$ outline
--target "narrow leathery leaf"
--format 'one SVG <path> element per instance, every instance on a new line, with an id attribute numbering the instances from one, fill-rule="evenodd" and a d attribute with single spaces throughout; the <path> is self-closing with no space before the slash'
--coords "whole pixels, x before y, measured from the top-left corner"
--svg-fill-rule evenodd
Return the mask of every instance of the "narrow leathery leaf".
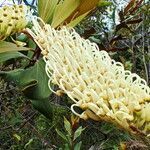
<path id="1" fill-rule="evenodd" d="M 21 137 L 17 134 L 13 134 L 13 138 L 14 137 L 19 141 L 21 141 Z"/>
<path id="2" fill-rule="evenodd" d="M 71 136 L 71 133 L 72 131 L 70 122 L 64 117 L 64 126 L 69 135 Z"/>
<path id="3" fill-rule="evenodd" d="M 135 4 L 134 8 L 130 10 L 130 15 L 134 14 L 139 8 L 143 1 L 143 0 L 138 1 L 140 2 L 135 3 Z"/>
<path id="4" fill-rule="evenodd" d="M 15 44 L 10 42 L 2 41 L 0 41 L 0 53 L 6 52 L 19 51 L 24 51 L 33 50 L 30 48 L 20 46 L 19 47 Z"/>
<path id="5" fill-rule="evenodd" d="M 99 41 L 99 42 L 96 42 L 96 43 L 99 43 L 100 42 L 100 39 L 96 39 L 96 38 L 94 38 L 94 36 L 91 36 L 93 34 L 97 31 L 92 27 L 91 28 L 84 31 L 84 33 L 82 34 L 83 37 L 86 38 L 86 39 L 90 37 L 90 39 L 92 39 L 92 41 L 94 41 L 95 42 L 95 41 Z M 90 36 L 91 36 L 91 37 Z"/>
<path id="6" fill-rule="evenodd" d="M 119 12 L 120 23 L 121 22 L 125 23 L 123 22 L 124 20 L 124 14 L 122 10 Z"/>
<path id="7" fill-rule="evenodd" d="M 132 8 L 135 3 L 136 0 L 130 0 L 130 1 L 126 7 L 125 7 L 124 11 L 124 15 L 126 15 L 131 8 Z"/>
<path id="8" fill-rule="evenodd" d="M 67 18 L 66 22 L 68 23 L 72 20 L 88 12 L 89 12 L 94 9 L 98 6 L 99 0 L 81 0 L 81 3 L 80 4 L 72 14 Z"/>
<path id="9" fill-rule="evenodd" d="M 26 46 L 26 42 L 22 42 L 22 41 L 15 40 L 10 36 L 11 39 L 13 43 L 15 43 L 18 47 L 22 46 Z"/>
<path id="10" fill-rule="evenodd" d="M 64 150 L 70 150 L 69 144 L 67 143 L 66 142 Z"/>
<path id="11" fill-rule="evenodd" d="M 141 18 L 133 20 L 131 20 L 126 22 L 126 24 L 134 24 L 139 23 L 144 20 Z"/>
<path id="12" fill-rule="evenodd" d="M 47 118 L 51 120 L 53 119 L 53 108 L 50 102 L 49 103 L 49 98 L 46 98 L 42 99 L 32 99 L 31 102 L 34 108 L 37 110 Z"/>
<path id="13" fill-rule="evenodd" d="M 49 119 L 51 120 L 53 115 L 53 110 L 49 101 L 49 97 L 51 93 L 49 90 L 47 83 L 48 82 L 48 78 L 46 74 L 45 75 L 45 70 L 44 68 L 45 64 L 43 60 L 39 60 L 34 66 L 27 69 L 18 69 L 6 72 L 4 71 L 0 71 L 0 76 L 2 76 L 5 80 L 13 82 L 17 85 L 27 98 L 31 100 L 33 107 Z M 41 79 L 42 77 L 42 81 Z"/>
<path id="14" fill-rule="evenodd" d="M 32 39 L 28 39 L 28 47 L 32 49 L 36 49 L 36 44 Z"/>
<path id="15" fill-rule="evenodd" d="M 124 48 L 117 47 L 113 47 L 106 50 L 109 52 L 112 51 L 110 52 L 122 51 L 126 51 L 130 48 L 128 47 L 122 47 Z"/>
<path id="16" fill-rule="evenodd" d="M 56 130 L 57 134 L 61 137 L 63 138 L 61 139 L 65 139 L 63 140 L 68 141 L 67 137 L 60 131 L 57 129 Z"/>
<path id="17" fill-rule="evenodd" d="M 17 41 L 26 42 L 28 40 L 28 36 L 26 34 L 22 33 L 23 34 L 18 35 L 16 38 Z"/>
<path id="18" fill-rule="evenodd" d="M 30 99 L 41 99 L 48 98 L 51 93 L 49 90 L 47 83 L 48 82 L 48 78 L 46 74 L 45 73 L 45 62 L 41 59 L 40 61 L 36 62 L 36 64 L 34 66 L 27 69 L 21 69 L 5 72 L 0 71 L 2 72 L 0 74 L 4 76 L 4 78 L 8 81 L 12 81 L 16 83 L 25 94 L 25 96 L 29 98 Z M 42 81 L 41 79 L 42 76 Z"/>
<path id="19" fill-rule="evenodd" d="M 24 148 L 26 149 L 28 145 L 29 146 L 33 141 L 33 138 L 32 138 L 25 144 Z"/>
<path id="20" fill-rule="evenodd" d="M 104 122 L 104 125 L 100 127 L 100 130 L 103 131 L 104 134 L 109 134 L 114 132 L 115 128 L 116 127 L 112 124 L 110 124 L 106 122 Z"/>
<path id="21" fill-rule="evenodd" d="M 23 58 L 30 59 L 30 58 L 23 54 L 19 52 L 3 52 L 5 53 L 0 53 L 0 63 L 8 60 L 14 58 Z"/>
<path id="22" fill-rule="evenodd" d="M 26 77 L 27 78 L 23 77 L 23 75 L 25 71 L 24 69 L 14 69 L 16 70 L 6 71 L 0 71 L 0 74 L 5 80 L 13 82 L 20 88 L 20 90 L 24 89 L 24 88 L 29 86 L 30 85 L 35 85 L 35 82 L 38 82 L 33 79 L 35 78 L 29 77 L 30 78 Z M 22 77 L 22 81 L 21 79 Z"/>
<path id="23" fill-rule="evenodd" d="M 54 28 L 61 24 L 61 23 L 65 21 L 65 18 L 66 20 L 79 5 L 80 4 L 80 0 L 64 0 L 64 1 L 59 3 L 56 7 L 53 18 L 52 23 L 52 27 L 54 27 Z"/>
<path id="24" fill-rule="evenodd" d="M 66 25 L 69 27 L 74 27 L 83 19 L 88 15 L 90 11 L 88 12 L 87 12 L 81 15 L 73 20 L 68 24 Z"/>
<path id="25" fill-rule="evenodd" d="M 98 7 L 103 7 L 110 6 L 114 3 L 107 1 L 102 1 L 100 0 L 98 4 Z"/>
<path id="26" fill-rule="evenodd" d="M 75 145 L 74 150 L 80 150 L 81 149 L 82 141 L 81 141 Z"/>
<path id="27" fill-rule="evenodd" d="M 125 28 L 129 30 L 130 29 L 125 22 L 123 22 L 119 24 L 116 26 L 116 31 L 118 32 L 120 29 Z"/>
<path id="28" fill-rule="evenodd" d="M 45 22 L 50 23 L 51 23 L 52 17 L 53 19 L 53 14 L 55 10 L 56 6 L 58 2 L 58 0 L 38 0 L 38 11 L 39 15 Z"/>
<path id="29" fill-rule="evenodd" d="M 26 95 L 26 97 L 30 98 L 31 96 L 30 95 L 34 94 L 32 93 L 33 91 L 36 87 L 38 83 L 38 81 L 34 79 L 30 79 L 32 80 L 28 83 L 27 82 L 24 84 L 26 85 L 21 88 L 22 92 Z"/>
<path id="30" fill-rule="evenodd" d="M 72 140 L 76 140 L 81 134 L 83 130 L 84 131 L 85 128 L 82 128 L 81 126 L 75 131 L 74 135 L 74 139 Z"/>
<path id="31" fill-rule="evenodd" d="M 116 20 L 116 14 L 115 16 L 116 12 L 115 14 L 117 7 L 115 5 L 114 8 L 112 10 L 112 19 L 115 24 Z"/>
<path id="32" fill-rule="evenodd" d="M 121 36 L 123 35 L 119 35 L 115 37 L 110 40 L 110 44 L 113 45 L 113 43 L 115 43 L 117 41 L 125 39 Z"/>
<path id="33" fill-rule="evenodd" d="M 89 0 L 81 0 L 81 3 L 78 9 L 79 12 L 77 16 L 81 16 L 80 15 L 85 13 L 89 11 L 98 6 L 99 0 L 91 0 L 93 1 Z"/>

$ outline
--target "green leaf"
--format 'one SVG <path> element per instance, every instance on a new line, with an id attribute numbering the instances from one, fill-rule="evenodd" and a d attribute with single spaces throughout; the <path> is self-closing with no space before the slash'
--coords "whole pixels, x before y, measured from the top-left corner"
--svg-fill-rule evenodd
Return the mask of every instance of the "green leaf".
<path id="1" fill-rule="evenodd" d="M 102 41 L 100 39 L 93 36 L 90 36 L 89 38 L 92 42 L 99 43 Z"/>
<path id="2" fill-rule="evenodd" d="M 98 6 L 99 0 L 81 0 L 81 2 L 79 6 L 76 10 L 72 15 L 73 15 L 71 18 L 71 20 L 74 15 L 75 17 L 74 18 L 78 17 L 88 12 L 89 12 L 94 9 Z"/>
<path id="3" fill-rule="evenodd" d="M 30 58 L 23 54 L 19 52 L 3 52 L 5 53 L 0 53 L 0 63 L 8 60 L 14 58 L 19 58 L 20 57 L 30 59 Z"/>
<path id="4" fill-rule="evenodd" d="M 104 1 L 100 0 L 98 4 L 98 7 L 103 7 L 110 6 L 114 3 L 108 1 Z"/>
<path id="5" fill-rule="evenodd" d="M 81 3 L 78 9 L 79 9 L 79 13 L 76 15 L 79 16 L 83 14 L 92 10 L 98 6 L 99 0 L 81 0 Z"/>
<path id="6" fill-rule="evenodd" d="M 21 137 L 17 134 L 13 134 L 13 138 L 14 137 L 19 141 L 21 141 Z"/>
<path id="7" fill-rule="evenodd" d="M 66 141 L 68 141 L 67 137 L 60 131 L 57 129 L 56 130 L 57 134 L 61 137 Z"/>
<path id="8" fill-rule="evenodd" d="M 0 41 L 0 53 L 11 51 L 11 52 L 14 51 L 22 51 L 33 50 L 31 48 L 23 47 L 22 46 L 18 47 L 17 45 L 10 42 L 2 41 Z"/>
<path id="9" fill-rule="evenodd" d="M 28 47 L 32 49 L 36 49 L 36 45 L 37 46 L 35 43 L 32 39 L 28 39 Z"/>
<path id="10" fill-rule="evenodd" d="M 66 25 L 70 27 L 75 27 L 80 21 L 86 17 L 89 12 L 88 12 L 84 13 L 84 14 L 79 16 L 79 17 L 76 18 L 68 24 Z"/>
<path id="11" fill-rule="evenodd" d="M 25 144 L 24 148 L 26 149 L 28 145 L 29 145 L 33 142 L 33 138 L 31 139 Z"/>
<path id="12" fill-rule="evenodd" d="M 52 22 L 51 26 L 52 24 L 52 28 L 53 26 L 54 28 L 58 26 L 68 18 L 79 5 L 80 4 L 80 0 L 61 0 L 57 6 L 56 7 L 53 18 Z"/>
<path id="13" fill-rule="evenodd" d="M 81 0 L 80 4 L 76 9 L 66 20 L 67 23 L 71 22 L 74 18 L 75 19 L 84 14 L 87 14 L 93 10 L 97 8 L 99 1 L 100 0 Z"/>
<path id="14" fill-rule="evenodd" d="M 38 0 L 38 12 L 40 17 L 47 23 L 51 23 L 53 16 L 53 14 L 55 10 L 56 6 L 58 2 L 58 0 Z"/>
<path id="15" fill-rule="evenodd" d="M 64 126 L 69 135 L 71 136 L 72 131 L 70 122 L 64 117 Z"/>
<path id="16" fill-rule="evenodd" d="M 80 150 L 81 149 L 82 141 L 81 141 L 75 145 L 74 150 Z"/>
<path id="17" fill-rule="evenodd" d="M 16 125 L 22 123 L 23 120 L 22 119 L 20 114 L 18 113 L 20 112 L 16 112 L 13 116 L 12 114 L 10 120 L 11 125 L 15 126 Z"/>
<path id="18" fill-rule="evenodd" d="M 5 80 L 15 82 L 18 86 L 23 92 L 25 96 L 31 100 L 34 107 L 35 108 L 48 118 L 51 119 L 52 119 L 53 112 L 51 105 L 49 101 L 49 97 L 51 93 L 51 92 L 48 87 L 48 78 L 45 72 L 45 63 L 42 59 L 38 61 L 37 61 L 35 65 L 27 69 L 19 69 L 11 71 L 5 72 L 7 71 L 0 71 L 0 75 L 2 75 Z"/>
<path id="19" fill-rule="evenodd" d="M 20 88 L 25 94 L 28 98 L 33 99 L 41 99 L 48 98 L 51 93 L 51 92 L 48 87 L 48 78 L 45 71 L 45 63 L 41 58 L 41 60 L 36 62 L 35 65 L 27 69 L 20 69 L 6 72 L 2 71 L 1 70 L 0 74 L 3 75 L 6 80 L 10 81 L 14 81 Z"/>
<path id="20" fill-rule="evenodd" d="M 16 39 L 17 41 L 26 42 L 28 40 L 28 36 L 25 34 L 21 34 L 17 36 Z"/>
<path id="21" fill-rule="evenodd" d="M 65 146 L 64 150 L 70 150 L 69 144 L 66 143 Z"/>
<path id="22" fill-rule="evenodd" d="M 32 99 L 31 102 L 32 104 L 35 109 L 37 110 L 47 118 L 51 120 L 53 119 L 53 113 L 54 105 L 53 107 L 49 101 L 49 98 L 44 98 L 46 99 L 37 99 L 39 100 L 35 99 L 36 100 Z"/>
<path id="23" fill-rule="evenodd" d="M 82 132 L 85 128 L 82 128 L 81 126 L 75 131 L 74 135 L 74 139 L 72 140 L 75 140 L 80 136 Z"/>
<path id="24" fill-rule="evenodd" d="M 104 123 L 101 127 L 100 129 L 104 132 L 102 133 L 109 134 L 113 132 L 117 132 L 114 130 L 116 130 L 116 126 L 115 128 L 114 124 L 106 123 Z"/>

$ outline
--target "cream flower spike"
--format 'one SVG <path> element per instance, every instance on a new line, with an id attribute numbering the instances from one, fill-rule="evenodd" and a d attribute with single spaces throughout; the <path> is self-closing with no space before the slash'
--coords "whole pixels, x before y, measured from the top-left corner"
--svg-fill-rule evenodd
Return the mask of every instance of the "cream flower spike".
<path id="1" fill-rule="evenodd" d="M 45 69 L 48 76 L 50 78 L 48 83 L 50 90 L 54 92 L 59 95 L 63 92 L 67 94 L 71 99 L 74 103 L 71 107 L 72 112 L 84 119 L 91 118 L 95 120 L 103 120 L 115 123 L 127 130 L 131 131 L 133 127 L 144 132 L 144 133 L 148 134 L 150 130 L 150 89 L 147 84 L 145 80 L 141 78 L 136 74 L 129 71 L 125 70 L 121 63 L 111 59 L 106 51 L 100 51 L 96 44 L 82 38 L 80 36 L 73 28 L 63 27 L 57 30 L 53 29 L 50 25 L 46 24 L 39 18 L 33 20 L 33 30 L 27 29 L 27 30 L 41 49 L 46 65 Z M 59 91 L 53 91 L 50 86 L 51 83 L 58 85 L 60 89 Z M 78 114 L 73 107 L 80 107 L 85 111 L 81 114 Z"/>
<path id="2" fill-rule="evenodd" d="M 26 15 L 27 13 L 27 7 L 24 5 L 14 5 L 10 6 L 4 6 L 0 8 L 0 40 L 4 40 L 9 36 L 15 33 L 19 32 L 26 27 L 27 23 Z"/>

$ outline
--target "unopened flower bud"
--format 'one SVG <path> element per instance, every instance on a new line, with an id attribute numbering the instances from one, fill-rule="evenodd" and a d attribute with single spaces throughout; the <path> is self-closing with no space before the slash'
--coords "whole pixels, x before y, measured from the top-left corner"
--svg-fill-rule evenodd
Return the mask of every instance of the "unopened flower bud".
<path id="1" fill-rule="evenodd" d="M 27 7 L 24 5 L 14 5 L 10 6 L 4 6 L 0 8 L 0 40 L 4 40 L 9 36 L 15 33 L 19 32 L 25 28 L 27 24 L 26 14 L 27 12 Z"/>

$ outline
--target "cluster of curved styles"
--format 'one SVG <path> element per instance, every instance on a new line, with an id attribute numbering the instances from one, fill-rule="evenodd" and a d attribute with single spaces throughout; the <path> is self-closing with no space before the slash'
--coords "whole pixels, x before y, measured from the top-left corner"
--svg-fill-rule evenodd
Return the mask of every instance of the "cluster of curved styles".
<path id="1" fill-rule="evenodd" d="M 6 5 L 0 8 L 0 40 L 4 40 L 9 36 L 15 33 L 19 32 L 26 27 L 27 23 L 26 15 L 27 13 L 26 14 L 27 10 L 27 7 L 24 5 L 16 5 L 8 6 Z"/>
<path id="2" fill-rule="evenodd" d="M 124 67 L 121 63 L 111 59 L 106 51 L 100 51 L 96 44 L 82 38 L 75 30 L 71 28 L 63 27 L 57 30 L 53 29 L 50 25 L 46 24 L 39 18 L 33 20 L 33 30 L 27 29 L 27 30 L 41 49 L 46 63 L 46 72 L 49 78 L 49 83 L 48 83 L 50 90 L 57 94 L 66 93 L 74 103 L 71 107 L 72 112 L 77 115 L 81 118 L 86 119 L 91 118 L 95 120 L 103 120 L 107 121 L 112 122 L 120 126 L 129 131 L 133 131 L 133 127 L 149 135 L 150 127 L 150 89 L 147 84 L 145 80 L 141 78 L 136 74 L 124 69 Z M 58 85 L 60 89 L 56 92 L 51 89 L 51 83 Z M 81 114 L 77 113 L 74 108 L 75 106 L 82 108 L 84 112 Z"/>

